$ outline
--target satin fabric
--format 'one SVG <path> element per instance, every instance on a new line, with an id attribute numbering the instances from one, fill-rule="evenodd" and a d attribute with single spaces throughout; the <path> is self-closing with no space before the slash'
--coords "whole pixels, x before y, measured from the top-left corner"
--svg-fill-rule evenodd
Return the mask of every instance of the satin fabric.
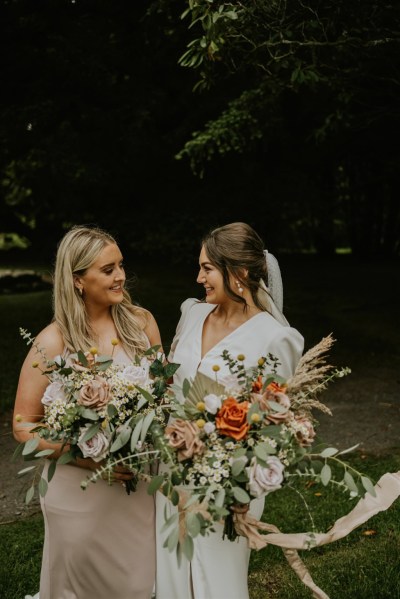
<path id="1" fill-rule="evenodd" d="M 128 496 L 123 486 L 116 482 L 110 486 L 103 479 L 89 485 L 84 492 L 80 487 L 81 481 L 85 479 L 88 473 L 85 469 L 69 465 L 59 465 L 49 485 L 47 493 L 41 500 L 45 529 L 45 536 L 40 585 L 40 599 L 149 599 L 152 594 L 155 578 L 155 513 L 154 498 L 147 493 L 147 484 L 140 482 L 136 491 Z M 120 348 L 114 362 L 129 363 L 128 357 Z M 46 463 L 44 473 L 45 479 L 48 466 Z"/>
<path id="2" fill-rule="evenodd" d="M 271 353 L 280 359 L 279 373 L 286 378 L 292 374 L 302 354 L 304 346 L 304 339 L 297 330 L 288 326 L 284 326 L 266 312 L 259 313 L 251 318 L 227 336 L 202 357 L 201 352 L 203 326 L 207 317 L 216 306 L 190 298 L 181 305 L 182 315 L 177 327 L 177 332 L 172 344 L 169 360 L 181 364 L 173 380 L 177 385 L 181 386 L 185 378 L 193 379 L 197 371 L 215 379 L 215 373 L 212 368 L 216 364 L 220 367 L 217 380 L 223 384 L 230 378 L 229 370 L 221 355 L 226 348 L 235 359 L 240 353 L 245 355 L 245 367 L 255 366 L 259 358 Z M 216 524 L 216 532 L 206 537 L 196 537 L 195 542 L 194 555 L 191 562 L 184 558 L 179 568 L 175 554 L 162 547 L 166 536 L 161 530 L 164 519 L 164 510 L 169 516 L 176 509 L 158 492 L 156 499 L 156 518 L 157 560 L 156 593 L 157 599 L 249 599 L 247 581 L 250 552 L 245 538 L 239 538 L 235 541 L 222 540 L 222 526 Z M 264 498 L 251 501 L 250 513 L 258 519 L 262 516 L 264 505 Z"/>

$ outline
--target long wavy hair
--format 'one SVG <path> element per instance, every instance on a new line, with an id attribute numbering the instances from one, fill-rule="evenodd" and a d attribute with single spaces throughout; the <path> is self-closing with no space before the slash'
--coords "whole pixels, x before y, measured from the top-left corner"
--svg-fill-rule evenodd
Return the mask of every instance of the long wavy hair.
<path id="1" fill-rule="evenodd" d="M 87 270 L 95 261 L 103 249 L 110 244 L 116 244 L 115 239 L 108 233 L 98 227 L 74 226 L 67 232 L 58 245 L 54 274 L 53 300 L 54 318 L 63 336 L 67 350 L 74 351 L 80 350 L 85 351 L 97 344 L 98 340 L 89 323 L 84 301 L 74 283 L 74 275 L 83 276 Z M 111 307 L 111 314 L 114 321 L 118 336 L 122 343 L 127 354 L 131 357 L 148 348 L 148 340 L 143 330 L 146 324 L 146 314 L 143 309 L 133 304 L 128 291 L 124 288 L 122 302 Z"/>
<path id="2" fill-rule="evenodd" d="M 210 261 L 222 273 L 224 289 L 227 295 L 233 300 L 243 304 L 244 309 L 248 308 L 245 299 L 233 289 L 229 282 L 232 274 L 242 287 L 246 287 L 250 290 L 254 303 L 260 310 L 270 312 L 270 307 L 267 288 L 268 278 L 267 266 L 264 251 L 264 244 L 261 238 L 250 225 L 242 222 L 235 222 L 211 230 L 202 240 L 202 244 Z M 247 276 L 244 275 L 247 270 Z"/>

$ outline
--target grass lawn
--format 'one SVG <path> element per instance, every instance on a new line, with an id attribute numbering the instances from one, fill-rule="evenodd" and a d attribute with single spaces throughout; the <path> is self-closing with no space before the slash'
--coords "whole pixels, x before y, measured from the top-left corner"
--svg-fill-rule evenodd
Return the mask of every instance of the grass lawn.
<path id="1" fill-rule="evenodd" d="M 398 500 L 387 511 L 375 516 L 344 539 L 333 544 L 300 553 L 314 580 L 332 599 L 395 599 L 400 597 L 400 578 L 399 574 L 400 558 L 400 504 Z M 38 590 L 43 532 L 42 516 L 36 516 L 22 521 L 0 526 L 0 598 L 5 599 L 23 599 L 25 594 L 32 594 Z M 279 599 L 305 599 L 311 597 L 311 592 L 300 582 L 287 563 L 280 549 L 269 546 L 259 552 L 252 552 L 250 567 L 250 599 L 264 599 L 272 597 Z M 275 524 L 284 532 L 299 532 L 309 530 L 309 519 L 302 499 L 295 491 L 286 488 L 267 496 L 264 520 Z M 326 531 L 337 518 L 349 512 L 356 502 L 329 488 L 314 486 L 307 489 L 298 487 L 311 509 L 318 530 Z M 375 480 L 384 472 L 400 470 L 400 454 L 379 458 L 368 456 L 350 458 L 353 464 Z"/>

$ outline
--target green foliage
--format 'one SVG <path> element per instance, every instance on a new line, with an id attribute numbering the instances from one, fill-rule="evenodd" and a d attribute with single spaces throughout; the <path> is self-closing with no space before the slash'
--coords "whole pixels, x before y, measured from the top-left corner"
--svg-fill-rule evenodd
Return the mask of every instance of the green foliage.
<path id="1" fill-rule="evenodd" d="M 389 510 L 377 515 L 344 539 L 323 547 L 300 553 L 317 584 L 332 597 L 338 596 L 342 599 L 352 599 L 357 596 L 366 599 L 383 599 L 400 596 L 400 583 L 398 575 L 398 566 L 400 562 L 400 537 L 398 531 L 398 523 L 400 516 L 400 506 L 398 500 Z M 11 524 L 0 526 L 0 594 L 3 599 L 15 599 L 38 591 L 43 537 L 43 522 L 40 516 Z M 269 546 L 259 552 L 253 551 L 251 555 L 249 583 L 251 599 L 265 599 L 266 593 L 279 599 L 308 599 L 310 594 L 289 567 L 279 548 Z M 308 523 L 304 502 L 298 494 L 288 488 L 267 496 L 263 520 L 274 523 L 284 532 L 304 530 Z M 338 518 L 349 511 L 353 505 L 345 496 L 330 488 L 314 487 L 300 489 L 311 506 L 318 528 L 325 530 Z M 370 457 L 366 459 L 351 458 L 353 466 L 365 470 L 372 479 L 387 471 L 398 471 L 400 467 L 400 455 L 394 454 L 390 456 Z"/>

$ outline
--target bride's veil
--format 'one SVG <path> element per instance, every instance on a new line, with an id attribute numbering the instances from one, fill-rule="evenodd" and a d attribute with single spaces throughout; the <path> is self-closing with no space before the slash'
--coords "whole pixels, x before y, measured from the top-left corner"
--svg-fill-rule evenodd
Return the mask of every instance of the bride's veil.
<path id="1" fill-rule="evenodd" d="M 266 286 L 264 281 L 260 279 L 260 288 L 258 293 L 258 297 L 265 309 L 272 314 L 273 317 L 285 326 L 289 326 L 289 323 L 283 313 L 283 286 L 281 273 L 278 261 L 271 253 L 266 250 L 264 252 L 267 264 L 268 282 L 268 287 Z"/>

